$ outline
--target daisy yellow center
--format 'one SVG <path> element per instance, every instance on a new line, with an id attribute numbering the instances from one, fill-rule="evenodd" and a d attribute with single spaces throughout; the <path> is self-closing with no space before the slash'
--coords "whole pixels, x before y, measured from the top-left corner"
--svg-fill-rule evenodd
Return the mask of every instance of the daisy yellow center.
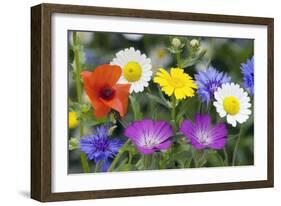
<path id="1" fill-rule="evenodd" d="M 240 108 L 240 104 L 238 99 L 236 97 L 232 96 L 229 96 L 225 98 L 223 102 L 223 106 L 225 111 L 231 115 L 235 115 L 239 112 Z"/>
<path id="2" fill-rule="evenodd" d="M 140 65 L 136 62 L 135 61 L 131 61 L 127 63 L 124 67 L 124 76 L 126 80 L 130 82 L 134 82 L 139 80 L 142 74 L 142 70 Z"/>
<path id="3" fill-rule="evenodd" d="M 163 49 L 159 49 L 157 53 L 159 59 L 160 58 L 164 58 L 166 55 L 166 51 Z"/>

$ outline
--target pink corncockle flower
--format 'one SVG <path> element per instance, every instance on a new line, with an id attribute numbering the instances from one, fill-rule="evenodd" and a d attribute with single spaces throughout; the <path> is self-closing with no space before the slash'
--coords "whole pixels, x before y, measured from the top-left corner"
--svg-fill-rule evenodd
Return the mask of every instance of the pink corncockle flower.
<path id="1" fill-rule="evenodd" d="M 147 119 L 148 120 L 144 120 L 136 121 L 130 124 L 126 129 L 124 135 L 131 139 L 131 140 L 141 154 L 151 154 L 159 150 L 165 150 L 169 148 L 171 144 L 171 142 L 170 138 L 173 134 L 173 131 L 171 125 L 165 121 L 155 121 Z"/>

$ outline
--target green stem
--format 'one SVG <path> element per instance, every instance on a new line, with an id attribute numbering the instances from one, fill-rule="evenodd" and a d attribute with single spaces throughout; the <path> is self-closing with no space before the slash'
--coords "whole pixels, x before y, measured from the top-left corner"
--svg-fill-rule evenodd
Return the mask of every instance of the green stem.
<path id="1" fill-rule="evenodd" d="M 77 33 L 75 32 L 73 32 L 73 36 L 74 50 L 75 65 L 76 75 L 75 74 L 76 80 L 76 85 L 77 99 L 78 103 L 80 103 L 82 102 L 81 87 L 80 75 L 81 73 L 80 62 L 79 55 L 78 40 Z"/>
<path id="2" fill-rule="evenodd" d="M 235 146 L 233 153 L 232 162 L 232 166 L 234 166 L 236 161 L 236 158 L 240 142 L 240 141 L 242 134 L 242 130 L 243 128 L 241 124 L 239 136 L 237 138 Z"/>
<path id="3" fill-rule="evenodd" d="M 206 106 L 206 114 L 209 114 L 211 108 L 210 103 L 207 105 Z"/>
<path id="4" fill-rule="evenodd" d="M 211 46 L 210 47 L 211 53 L 206 66 L 207 68 L 209 66 L 213 58 L 214 47 L 215 45 L 215 38 L 211 38 L 210 43 Z"/>
<path id="5" fill-rule="evenodd" d="M 122 147 L 123 148 L 120 148 L 119 152 L 114 159 L 111 164 L 109 168 L 108 167 L 108 172 L 112 172 L 114 169 L 119 160 L 122 155 L 124 151 L 121 149 L 124 148 L 130 143 L 130 139 L 128 139 L 124 144 Z"/>
<path id="6" fill-rule="evenodd" d="M 75 64 L 75 68 L 76 76 L 75 74 L 76 80 L 76 87 L 77 97 L 77 101 L 80 105 L 82 102 L 82 91 L 80 77 L 81 72 L 79 55 L 78 42 L 77 32 L 73 32 L 73 36 L 74 52 Z M 81 152 L 80 155 L 81 162 L 82 168 L 85 173 L 89 173 L 90 172 L 90 168 L 87 159 L 86 154 Z M 79 128 L 80 136 L 81 138 L 84 134 L 84 129 L 82 124 L 80 124 L 80 130 Z"/>
<path id="7" fill-rule="evenodd" d="M 224 151 L 225 162 L 225 166 L 228 166 L 228 154 L 226 149 L 224 146 L 223 153 Z"/>
<path id="8" fill-rule="evenodd" d="M 176 99 L 174 95 L 172 97 L 172 120 L 175 120 L 176 118 Z"/>
<path id="9" fill-rule="evenodd" d="M 108 167 L 108 172 L 112 172 L 114 169 L 120 158 L 124 152 L 123 148 L 127 147 L 131 141 L 129 140 L 131 139 L 128 139 L 119 150 L 118 154 L 116 156 L 112 162 L 109 168 Z M 119 122 L 122 126 L 122 127 L 126 128 L 128 124 L 127 123 L 127 122 L 121 119 L 119 113 L 117 112 L 113 112 L 113 114 L 115 117 Z"/>
<path id="10" fill-rule="evenodd" d="M 149 101 L 149 108 L 150 114 L 153 114 L 155 108 L 155 104 L 154 101 Z M 152 95 L 152 92 L 150 88 L 149 87 L 148 85 L 147 89 L 148 93 Z"/>
<path id="11" fill-rule="evenodd" d="M 172 106 L 171 117 L 171 121 L 173 128 L 175 134 L 177 132 L 177 128 L 176 124 L 177 126 L 176 119 L 176 99 L 174 95 L 172 97 Z"/>
<path id="12" fill-rule="evenodd" d="M 128 124 L 125 120 L 123 120 L 119 117 L 118 116 L 118 121 L 122 126 L 123 128 L 127 128 Z"/>
<path id="13" fill-rule="evenodd" d="M 100 171 L 102 167 L 105 162 L 103 161 L 98 161 L 100 162 L 96 163 L 94 172 L 96 173 Z"/>
<path id="14" fill-rule="evenodd" d="M 197 168 L 197 153 L 195 149 L 192 149 L 192 158 L 194 163 L 194 167 Z"/>
<path id="15" fill-rule="evenodd" d="M 84 172 L 85 173 L 89 173 L 90 172 L 90 168 L 87 160 L 86 154 L 81 152 L 80 155 L 81 162 L 82 168 Z"/>
<path id="16" fill-rule="evenodd" d="M 143 162 L 144 168 L 145 170 L 149 169 L 151 161 L 151 155 L 143 155 Z"/>
<path id="17" fill-rule="evenodd" d="M 197 168 L 203 166 L 204 162 L 203 159 L 204 161 L 205 155 L 205 151 L 203 150 L 196 150 L 195 153 L 194 158 L 195 168 Z"/>
<path id="18" fill-rule="evenodd" d="M 181 62 L 180 52 L 177 52 L 176 55 L 177 66 L 180 67 L 180 60 Z"/>

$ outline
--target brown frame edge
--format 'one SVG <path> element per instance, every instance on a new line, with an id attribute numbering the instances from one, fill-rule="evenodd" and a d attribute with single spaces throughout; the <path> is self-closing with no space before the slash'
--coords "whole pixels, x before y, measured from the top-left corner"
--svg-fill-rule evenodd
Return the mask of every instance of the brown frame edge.
<path id="1" fill-rule="evenodd" d="M 273 187 L 274 183 L 274 89 L 274 85 L 273 81 L 274 77 L 273 71 L 274 53 L 274 18 L 252 17 L 223 15 L 160 11 L 129 9 L 84 6 L 55 4 L 41 4 L 31 8 L 31 198 L 35 199 L 42 202 L 87 199 L 118 197 L 148 195 L 154 195 L 180 193 L 199 192 L 242 189 L 260 188 Z M 123 17 L 149 18 L 213 22 L 264 25 L 268 27 L 268 66 L 267 70 L 268 74 L 268 161 L 267 169 L 268 175 L 267 180 L 259 181 L 237 182 L 208 184 L 160 187 L 108 190 L 56 193 L 52 193 L 51 188 L 51 17 L 53 13 L 62 13 L 86 15 L 116 16 Z"/>

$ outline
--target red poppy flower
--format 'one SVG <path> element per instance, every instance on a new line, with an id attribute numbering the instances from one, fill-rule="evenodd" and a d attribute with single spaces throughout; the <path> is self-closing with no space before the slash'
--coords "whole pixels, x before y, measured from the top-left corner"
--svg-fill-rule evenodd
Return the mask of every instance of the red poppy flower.
<path id="1" fill-rule="evenodd" d="M 122 118 L 126 114 L 128 105 L 128 98 L 129 94 L 130 84 L 117 84 L 122 72 L 121 68 L 119 66 L 113 65 L 104 64 L 99 66 L 92 72 L 86 71 L 82 72 L 82 76 L 84 85 L 84 89 L 89 98 L 94 109 L 94 117 L 99 118 L 105 117 L 109 113 L 111 109 L 117 110 Z"/>

